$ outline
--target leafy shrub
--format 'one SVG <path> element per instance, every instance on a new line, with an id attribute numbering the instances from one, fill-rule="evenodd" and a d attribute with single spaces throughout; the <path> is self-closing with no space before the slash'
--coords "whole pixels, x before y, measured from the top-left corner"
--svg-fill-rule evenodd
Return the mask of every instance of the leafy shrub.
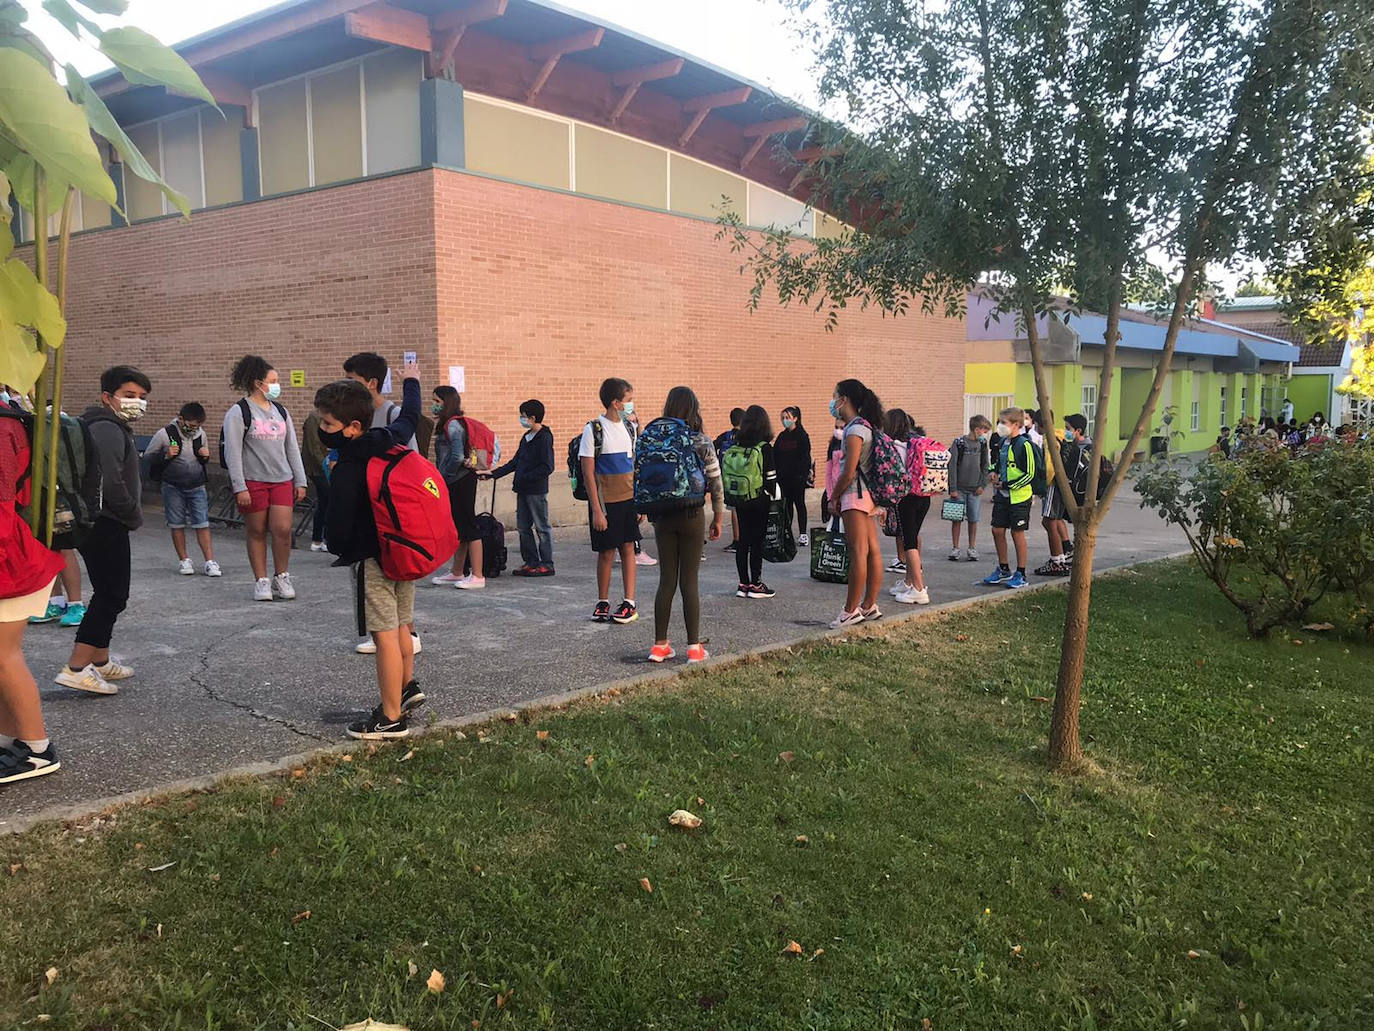
<path id="1" fill-rule="evenodd" d="M 1320 448 L 1300 451 L 1255 449 L 1231 461 L 1214 454 L 1196 466 L 1180 462 L 1155 463 L 1144 468 L 1134 483 L 1143 505 L 1184 531 L 1200 568 L 1243 615 L 1250 635 L 1262 638 L 1275 626 L 1300 622 L 1318 602 L 1328 598 L 1344 620 L 1374 632 L 1374 448 L 1367 443 L 1332 443 Z"/>

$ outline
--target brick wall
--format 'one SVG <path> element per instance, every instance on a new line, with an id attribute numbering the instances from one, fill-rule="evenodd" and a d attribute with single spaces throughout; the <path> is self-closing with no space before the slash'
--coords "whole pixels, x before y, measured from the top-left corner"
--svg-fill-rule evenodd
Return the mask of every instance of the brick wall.
<path id="1" fill-rule="evenodd" d="M 119 361 L 139 365 L 154 381 L 147 432 L 171 417 L 185 399 L 200 400 L 215 425 L 235 398 L 227 383 L 232 363 L 245 352 L 262 353 L 283 373 L 283 400 L 301 424 L 318 385 L 340 375 L 344 356 L 372 348 L 397 361 L 402 350 L 416 350 L 433 383 L 447 382 L 449 365 L 465 366 L 467 410 L 492 425 L 510 449 L 517 443 L 519 401 L 537 396 L 547 405 L 561 463 L 566 440 L 599 409 L 596 390 L 604 377 L 617 374 L 635 383 L 638 409 L 648 418 L 659 412 L 667 389 L 684 382 L 697 390 L 712 435 L 725 428 L 730 407 L 760 402 L 775 416 L 784 404 L 800 404 L 820 457 L 830 425 L 826 410 L 835 380 L 856 374 L 890 405 L 904 406 L 934 434 L 948 440 L 961 431 L 965 341 L 962 322 L 915 315 L 895 319 L 853 307 L 828 334 L 820 314 L 765 302 L 755 314 L 747 310 L 748 279 L 708 222 L 435 169 L 198 213 L 187 223 L 171 219 L 83 235 L 73 240 L 67 407 L 76 412 L 97 395 L 100 370 Z M 289 387 L 291 369 L 306 370 L 307 388 Z M 569 493 L 559 484 L 552 499 L 561 513 Z M 502 484 L 502 510 L 509 512 L 508 492 Z"/>

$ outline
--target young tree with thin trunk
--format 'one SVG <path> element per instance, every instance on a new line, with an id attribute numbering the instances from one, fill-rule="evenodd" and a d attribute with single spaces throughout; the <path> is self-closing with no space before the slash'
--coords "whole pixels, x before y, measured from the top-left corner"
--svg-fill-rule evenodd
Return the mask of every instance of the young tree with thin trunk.
<path id="1" fill-rule="evenodd" d="M 1026 335 L 1045 426 L 1057 426 L 1040 327 L 1048 312 L 1098 311 L 1107 320 L 1093 440 L 1105 438 L 1124 305 L 1149 299 L 1167 314 L 1166 341 L 1151 386 L 1114 473 L 1098 501 L 1099 466 L 1092 463 L 1084 504 L 1077 505 L 1052 447 L 1045 451 L 1077 531 L 1049 746 L 1050 766 L 1070 772 L 1083 764 L 1078 722 L 1089 622 L 1093 555 L 1098 529 L 1131 466 L 1166 382 L 1177 339 L 1210 272 L 1243 259 L 1284 255 L 1319 221 L 1316 193 L 1355 174 L 1368 151 L 1374 108 L 1374 8 L 1365 0 L 1233 2 L 1229 0 L 952 0 L 940 5 L 864 0 L 788 0 L 817 51 L 822 97 L 842 111 L 840 125 L 817 122 L 798 173 L 815 205 L 855 227 L 841 238 L 802 243 L 789 233 L 747 231 L 736 214 L 722 215 L 722 231 L 753 276 L 752 305 L 774 289 L 781 303 L 805 303 L 824 311 L 831 326 L 851 301 L 901 314 L 912 308 L 958 315 L 973 288 Z"/>

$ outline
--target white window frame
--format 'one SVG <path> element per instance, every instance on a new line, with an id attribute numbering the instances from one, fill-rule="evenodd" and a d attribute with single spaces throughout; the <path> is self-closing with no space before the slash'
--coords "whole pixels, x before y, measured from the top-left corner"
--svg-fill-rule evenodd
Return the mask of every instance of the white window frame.
<path id="1" fill-rule="evenodd" d="M 966 394 L 964 396 L 964 426 L 967 427 L 968 421 L 976 415 L 982 415 L 995 425 L 1000 412 L 1013 405 L 1013 395 L 1007 394 Z"/>
<path id="2" fill-rule="evenodd" d="M 1219 387 L 1219 427 L 1227 426 L 1228 390 L 1226 384 Z"/>
<path id="3" fill-rule="evenodd" d="M 1240 388 L 1239 409 L 1239 415 L 1240 419 L 1246 418 L 1248 414 L 1248 384 L 1243 384 Z"/>
<path id="4" fill-rule="evenodd" d="M 207 202 L 203 121 L 209 106 L 202 106 L 198 108 L 190 108 L 123 127 L 127 133 L 148 125 L 156 125 L 158 146 L 158 172 L 165 179 L 165 155 L 163 129 L 165 122 L 195 113 L 197 122 L 197 144 L 199 152 L 200 186 L 200 204 L 194 203 L 195 198 L 189 198 L 191 211 L 202 210 L 209 206 Z M 165 192 L 161 192 L 160 197 L 161 215 L 165 216 L 179 213 L 169 200 Z"/>
<path id="5" fill-rule="evenodd" d="M 1200 402 L 1195 399 L 1191 401 L 1191 409 L 1190 432 L 1198 432 L 1200 429 Z"/>
<path id="6" fill-rule="evenodd" d="M 1095 421 L 1098 403 L 1098 383 L 1082 383 L 1080 393 L 1080 406 L 1081 412 L 1088 424 L 1090 432 Z"/>

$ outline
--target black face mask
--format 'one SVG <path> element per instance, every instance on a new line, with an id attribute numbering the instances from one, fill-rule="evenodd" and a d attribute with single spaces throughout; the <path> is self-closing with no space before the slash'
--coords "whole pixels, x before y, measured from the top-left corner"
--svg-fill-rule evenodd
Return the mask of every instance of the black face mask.
<path id="1" fill-rule="evenodd" d="M 345 443 L 347 439 L 342 431 L 327 432 L 322 428 L 317 428 L 317 434 L 319 439 L 324 446 L 331 449 L 338 449 Z"/>

